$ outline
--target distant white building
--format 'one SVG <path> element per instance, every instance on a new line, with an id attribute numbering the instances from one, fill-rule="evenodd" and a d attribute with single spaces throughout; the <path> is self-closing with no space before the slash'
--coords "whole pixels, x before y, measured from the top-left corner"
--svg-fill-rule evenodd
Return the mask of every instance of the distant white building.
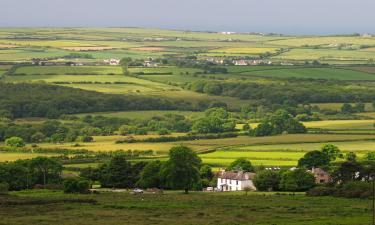
<path id="1" fill-rule="evenodd" d="M 157 67 L 158 65 L 158 64 L 152 61 L 150 61 L 146 60 L 145 62 L 144 60 L 144 67 Z"/>
<path id="2" fill-rule="evenodd" d="M 234 34 L 237 32 L 224 31 L 223 32 L 219 32 L 219 34 L 230 35 Z"/>
<path id="3" fill-rule="evenodd" d="M 256 190 L 256 188 L 253 183 L 253 179 L 255 175 L 255 173 L 246 172 L 242 171 L 237 172 L 229 171 L 227 172 L 223 170 L 219 172 L 217 180 L 217 189 L 221 191 L 239 191 L 244 190 L 245 187 L 248 187 L 252 189 L 252 190 Z"/>
<path id="4" fill-rule="evenodd" d="M 374 35 L 367 33 L 365 33 L 361 35 L 363 38 L 370 38 Z"/>
<path id="5" fill-rule="evenodd" d="M 235 60 L 233 61 L 234 65 L 239 66 L 245 66 L 249 65 L 248 61 L 246 60 Z"/>
<path id="6" fill-rule="evenodd" d="M 116 66 L 120 64 L 120 60 L 118 59 L 106 59 L 105 58 L 104 63 L 109 65 Z"/>

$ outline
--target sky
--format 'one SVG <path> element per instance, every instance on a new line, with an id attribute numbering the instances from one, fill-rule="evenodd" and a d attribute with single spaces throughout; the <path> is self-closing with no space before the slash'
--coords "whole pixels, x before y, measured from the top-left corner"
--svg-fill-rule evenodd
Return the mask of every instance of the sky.
<path id="1" fill-rule="evenodd" d="M 0 0 L 0 27 L 132 27 L 161 28 L 185 30 L 214 31 L 257 32 L 291 34 L 338 34 L 361 33 L 375 33 L 375 0 Z"/>

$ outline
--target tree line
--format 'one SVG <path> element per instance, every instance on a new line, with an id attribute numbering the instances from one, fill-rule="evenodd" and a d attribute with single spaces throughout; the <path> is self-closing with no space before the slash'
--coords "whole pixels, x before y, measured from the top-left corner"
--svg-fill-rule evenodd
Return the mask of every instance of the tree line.
<path id="1" fill-rule="evenodd" d="M 69 114 L 95 112 L 114 111 L 139 110 L 203 110 L 210 106 L 210 102 L 193 103 L 185 101 L 174 101 L 161 98 L 157 98 L 141 96 L 106 94 L 67 87 L 45 84 L 15 83 L 0 83 L 0 117 L 5 115 L 10 118 L 35 117 L 40 117 L 57 118 L 64 114 Z"/>

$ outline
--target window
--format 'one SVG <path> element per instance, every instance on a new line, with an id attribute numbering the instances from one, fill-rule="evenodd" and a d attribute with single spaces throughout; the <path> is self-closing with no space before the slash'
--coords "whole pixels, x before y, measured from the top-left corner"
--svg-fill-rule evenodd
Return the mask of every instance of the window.
<path id="1" fill-rule="evenodd" d="M 236 182 L 236 185 L 238 185 L 238 179 Z"/>

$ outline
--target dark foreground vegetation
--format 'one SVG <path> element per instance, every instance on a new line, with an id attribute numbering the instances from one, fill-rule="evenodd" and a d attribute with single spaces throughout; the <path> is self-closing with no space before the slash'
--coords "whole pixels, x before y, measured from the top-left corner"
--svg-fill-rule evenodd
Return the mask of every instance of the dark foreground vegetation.
<path id="1" fill-rule="evenodd" d="M 217 224 L 302 224 L 306 225 L 325 224 L 367 225 L 371 223 L 371 200 L 366 200 L 324 197 L 308 197 L 301 195 L 266 193 L 256 193 L 245 196 L 242 192 L 238 193 L 193 193 L 188 195 L 172 192 L 167 192 L 163 194 L 152 194 L 134 195 L 127 193 L 103 193 L 87 196 L 62 194 L 62 191 L 54 191 L 39 190 L 13 193 L 7 196 L 0 196 L 0 225 L 14 224 L 86 224 L 92 225 L 99 224 Z"/>

